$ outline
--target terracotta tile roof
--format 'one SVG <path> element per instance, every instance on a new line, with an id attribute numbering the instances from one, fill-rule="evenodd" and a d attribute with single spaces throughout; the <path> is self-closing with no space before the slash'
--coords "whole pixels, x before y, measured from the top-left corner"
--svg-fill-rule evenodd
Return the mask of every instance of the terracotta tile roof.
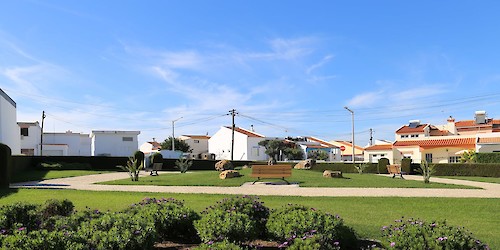
<path id="1" fill-rule="evenodd" d="M 474 147 L 475 145 L 475 138 L 454 138 L 450 139 L 441 139 L 423 140 L 401 141 L 396 141 L 394 144 L 395 147 L 412 146 L 418 146 L 424 148 L 433 148 L 451 146 L 457 146 L 464 147 L 462 146 Z"/>
<path id="2" fill-rule="evenodd" d="M 305 137 L 311 141 L 317 142 L 321 144 L 322 145 L 326 146 L 330 148 L 338 148 L 337 146 L 326 141 L 313 137 Z"/>
<path id="3" fill-rule="evenodd" d="M 206 135 L 181 135 L 187 137 L 188 137 L 192 139 L 210 139 L 210 136 Z"/>
<path id="4" fill-rule="evenodd" d="M 478 144 L 479 143 L 500 143 L 500 137 L 487 137 L 483 138 L 479 138 Z"/>
<path id="5" fill-rule="evenodd" d="M 161 144 L 155 141 L 151 142 L 147 142 L 153 146 L 152 149 L 152 150 L 156 150 L 161 149 Z"/>
<path id="6" fill-rule="evenodd" d="M 486 124 L 477 124 L 476 125 L 475 120 L 467 120 L 459 121 L 455 122 L 455 125 L 457 128 L 462 127 L 481 126 L 486 126 L 490 125 L 490 126 L 494 124 L 500 124 L 500 120 L 498 119 L 488 119 Z"/>
<path id="7" fill-rule="evenodd" d="M 329 148 L 331 147 L 320 145 L 306 145 L 308 149 L 309 148 L 315 148 L 319 149 L 324 148 Z"/>
<path id="8" fill-rule="evenodd" d="M 378 145 L 373 145 L 366 148 L 365 147 L 365 151 L 370 151 L 387 150 L 392 150 L 393 147 L 392 144 L 382 144 Z"/>
<path id="9" fill-rule="evenodd" d="M 258 134 L 254 132 L 249 131 L 245 129 L 237 127 L 235 127 L 235 132 L 236 132 L 249 136 L 247 137 L 251 137 L 264 138 L 265 136 Z M 226 126 L 226 128 L 231 129 L 232 129 L 232 127 Z"/>
<path id="10" fill-rule="evenodd" d="M 396 134 L 416 133 L 423 133 L 425 127 L 429 126 L 429 124 L 421 124 L 414 128 L 410 128 L 407 124 L 396 131 Z"/>
<path id="11" fill-rule="evenodd" d="M 335 142 L 339 144 L 341 144 L 347 146 L 352 147 L 352 143 L 347 141 L 336 140 Z M 355 144 L 355 149 L 358 150 L 363 151 L 364 149 L 363 147 L 356 145 Z"/>

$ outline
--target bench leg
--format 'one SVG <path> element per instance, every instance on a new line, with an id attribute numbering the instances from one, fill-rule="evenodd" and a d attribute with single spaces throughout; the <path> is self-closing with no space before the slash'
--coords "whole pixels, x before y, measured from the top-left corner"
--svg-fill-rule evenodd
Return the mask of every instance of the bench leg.
<path id="1" fill-rule="evenodd" d="M 290 184 L 283 176 L 282 180 L 283 180 L 289 185 Z"/>
<path id="2" fill-rule="evenodd" d="M 400 175 L 402 180 L 403 178 L 404 180 L 403 174 Z"/>
<path id="3" fill-rule="evenodd" d="M 253 185 L 258 181 L 260 180 L 260 177 L 258 177 L 257 180 L 256 180 L 251 184 Z"/>
<path id="4" fill-rule="evenodd" d="M 393 174 L 392 178 L 395 178 L 396 174 Z"/>

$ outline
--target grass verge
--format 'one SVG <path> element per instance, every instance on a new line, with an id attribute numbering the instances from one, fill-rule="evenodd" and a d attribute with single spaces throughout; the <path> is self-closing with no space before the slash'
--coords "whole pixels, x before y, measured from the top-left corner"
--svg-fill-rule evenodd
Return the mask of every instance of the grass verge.
<path id="1" fill-rule="evenodd" d="M 403 216 L 431 220 L 441 220 L 446 219 L 449 225 L 463 226 L 470 230 L 478 238 L 488 243 L 492 249 L 500 249 L 500 226 L 500 218 L 497 213 L 500 209 L 500 199 L 460 198 L 414 198 L 380 197 L 304 197 L 261 196 L 261 200 L 270 208 L 277 208 L 289 203 L 302 204 L 341 216 L 349 226 L 353 227 L 363 238 L 380 239 L 380 227 L 390 224 Z M 88 207 L 94 209 L 115 211 L 120 210 L 147 197 L 165 198 L 170 197 L 185 201 L 186 206 L 190 207 L 199 212 L 218 201 L 229 196 L 225 195 L 183 194 L 169 194 L 147 193 L 125 192 L 61 190 L 29 189 L 0 190 L 0 205 L 10 204 L 19 201 L 24 201 L 36 203 L 42 203 L 49 199 L 70 199 L 79 210 Z"/>
<path id="2" fill-rule="evenodd" d="M 96 174 L 108 173 L 111 171 L 103 171 L 81 170 L 27 170 L 20 173 L 16 174 L 11 177 L 11 183 L 21 182 L 34 181 L 61 178 L 80 176 Z"/>
<path id="3" fill-rule="evenodd" d="M 455 179 L 464 180 L 474 181 L 491 183 L 500 184 L 500 178 L 498 177 L 486 177 L 468 176 L 443 176 L 443 178 Z"/>
<path id="4" fill-rule="evenodd" d="M 290 182 L 297 183 L 302 187 L 355 187 L 378 188 L 458 188 L 475 189 L 476 187 L 448 184 L 434 183 L 426 184 L 421 181 L 405 180 L 398 178 L 389 178 L 372 174 L 344 174 L 344 178 L 323 178 L 321 172 L 302 170 L 293 170 L 292 177 L 286 179 Z M 141 177 L 138 182 L 133 182 L 129 179 L 124 179 L 100 183 L 98 184 L 121 185 L 146 185 L 169 186 L 240 186 L 246 182 L 252 182 L 257 179 L 250 177 L 251 169 L 243 169 L 239 171 L 243 176 L 236 178 L 221 180 L 217 171 L 195 171 L 183 174 L 176 172 L 163 173 L 158 176 L 145 177 Z M 270 179 L 265 181 L 281 181 L 278 179 Z"/>

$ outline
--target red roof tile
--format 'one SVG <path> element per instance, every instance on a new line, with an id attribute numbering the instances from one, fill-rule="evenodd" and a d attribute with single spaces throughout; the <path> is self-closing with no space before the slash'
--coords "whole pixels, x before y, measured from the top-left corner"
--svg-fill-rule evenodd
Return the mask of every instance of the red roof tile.
<path id="1" fill-rule="evenodd" d="M 394 144 L 395 147 L 412 146 L 418 146 L 424 148 L 434 148 L 438 147 L 455 146 L 465 146 L 474 147 L 475 145 L 475 138 L 454 138 L 452 139 L 442 139 L 422 140 L 400 141 L 396 141 Z"/>
<path id="2" fill-rule="evenodd" d="M 322 145 L 324 145 L 331 148 L 338 148 L 338 147 L 326 141 L 313 137 L 305 137 L 311 141 L 317 142 L 321 144 Z"/>
<path id="3" fill-rule="evenodd" d="M 382 144 L 380 145 L 373 145 L 366 148 L 365 147 L 365 151 L 369 151 L 384 150 L 392 150 L 392 144 Z"/>
<path id="4" fill-rule="evenodd" d="M 478 144 L 479 143 L 500 143 L 500 137 L 487 137 L 483 138 L 479 138 Z"/>
<path id="5" fill-rule="evenodd" d="M 396 131 L 396 134 L 416 133 L 420 133 L 424 132 L 424 128 L 428 126 L 430 124 L 421 124 L 414 128 L 410 128 L 407 124 Z"/>

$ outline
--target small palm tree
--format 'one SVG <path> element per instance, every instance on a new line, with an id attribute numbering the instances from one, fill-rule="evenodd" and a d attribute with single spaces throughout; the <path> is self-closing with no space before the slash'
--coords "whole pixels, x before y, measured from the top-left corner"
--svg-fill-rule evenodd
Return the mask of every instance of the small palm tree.
<path id="1" fill-rule="evenodd" d="M 139 173 L 143 166 L 142 162 L 139 163 L 138 160 L 133 158 L 134 157 L 129 157 L 129 159 L 126 166 L 120 166 L 122 165 L 116 166 L 123 170 L 127 171 L 130 176 L 132 181 L 138 181 L 139 179 Z"/>
<path id="2" fill-rule="evenodd" d="M 429 164 L 426 160 L 422 160 L 421 165 L 420 163 L 421 168 L 416 171 L 421 173 L 424 179 L 424 183 L 428 184 L 429 182 L 430 184 L 430 179 L 431 175 L 435 173 L 435 165 L 431 164 L 429 166 Z"/>

